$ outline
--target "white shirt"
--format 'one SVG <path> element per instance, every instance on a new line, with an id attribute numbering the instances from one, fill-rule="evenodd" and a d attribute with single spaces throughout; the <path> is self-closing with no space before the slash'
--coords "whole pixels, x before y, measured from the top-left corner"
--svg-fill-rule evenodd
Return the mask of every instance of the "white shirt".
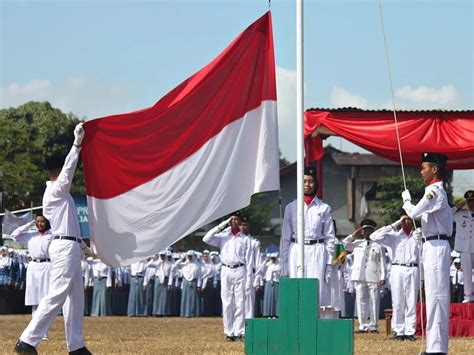
<path id="1" fill-rule="evenodd" d="M 94 279 L 95 278 L 101 279 L 102 278 L 107 278 L 106 284 L 107 288 L 112 286 L 112 271 L 111 267 L 110 267 L 102 262 L 102 261 L 98 259 L 95 259 L 91 261 L 91 266 Z"/>
<path id="2" fill-rule="evenodd" d="M 452 277 L 452 284 L 455 285 L 464 285 L 463 272 L 463 271 L 457 269 L 456 268 Z"/>
<path id="3" fill-rule="evenodd" d="M 351 234 L 343 240 L 343 242 L 347 251 L 353 250 L 353 261 L 351 273 L 351 281 L 377 283 L 382 280 L 385 280 L 385 251 L 380 245 L 370 240 L 360 239 L 351 242 L 352 236 Z"/>
<path id="4" fill-rule="evenodd" d="M 305 240 L 317 240 L 324 238 L 325 242 L 327 259 L 325 264 L 331 264 L 334 253 L 335 236 L 334 225 L 330 206 L 315 196 L 309 205 L 304 204 L 304 236 Z M 286 206 L 284 216 L 281 240 L 281 261 L 285 266 L 288 261 L 288 253 L 292 238 L 297 240 L 297 201 L 295 200 Z"/>
<path id="5" fill-rule="evenodd" d="M 402 228 L 398 231 L 393 230 L 391 226 L 385 226 L 375 231 L 370 235 L 370 239 L 378 243 L 387 248 L 392 263 L 406 264 L 413 263 L 419 263 L 419 255 L 420 249 L 419 242 L 411 234 L 407 236 Z"/>
<path id="6" fill-rule="evenodd" d="M 456 223 L 456 231 L 454 249 L 457 251 L 467 253 L 474 253 L 474 213 L 468 209 L 463 209 L 459 210 L 455 209 L 453 215 L 454 222 Z"/>
<path id="7" fill-rule="evenodd" d="M 144 276 L 146 265 L 145 261 L 144 260 L 140 260 L 140 261 L 135 262 L 130 265 L 130 275 L 133 277 L 138 275 L 140 276 Z"/>
<path id="8" fill-rule="evenodd" d="M 281 271 L 282 271 L 281 267 L 278 263 L 274 263 L 270 261 L 265 264 L 264 280 L 268 282 L 279 282 L 280 280 Z"/>
<path id="9" fill-rule="evenodd" d="M 77 213 L 75 204 L 72 197 L 69 193 L 74 176 L 80 152 L 80 148 L 73 146 L 66 158 L 64 164 L 58 177 L 55 181 L 46 181 L 46 189 L 43 196 L 43 212 L 45 217 L 50 221 L 51 227 L 51 232 L 55 235 L 62 235 L 79 237 L 81 235 Z"/>
<path id="10" fill-rule="evenodd" d="M 12 239 L 21 244 L 22 245 L 27 246 L 30 255 L 32 259 L 49 259 L 49 254 L 48 249 L 51 242 L 53 236 L 50 230 L 47 231 L 43 234 L 38 231 L 21 231 L 22 227 L 18 227 L 11 235 Z"/>
<path id="11" fill-rule="evenodd" d="M 237 233 L 237 235 L 233 235 L 230 226 L 223 231 L 216 234 L 206 235 L 203 239 L 204 242 L 210 245 L 220 248 L 220 253 L 221 263 L 228 265 L 236 265 L 241 264 L 248 265 L 251 272 L 252 264 L 252 258 L 251 260 L 252 250 L 250 244 L 250 239 L 243 236 L 241 232 Z"/>
<path id="12" fill-rule="evenodd" d="M 436 235 L 443 234 L 450 236 L 452 235 L 453 222 L 451 210 L 448 203 L 446 193 L 441 182 L 437 182 L 427 186 L 423 197 L 415 207 L 411 202 L 407 201 L 404 203 L 403 208 L 407 213 L 410 218 L 414 219 L 421 216 L 421 227 L 423 236 L 428 237 Z"/>
<path id="13" fill-rule="evenodd" d="M 185 260 L 187 261 L 183 261 L 179 262 L 177 266 L 181 269 L 183 278 L 189 281 L 197 280 L 197 287 L 201 287 L 202 282 L 201 275 L 201 269 L 200 265 L 193 260 L 194 261 Z"/>
<path id="14" fill-rule="evenodd" d="M 155 275 L 154 273 L 155 278 L 158 278 L 160 284 L 164 282 L 166 277 L 168 277 L 168 285 L 172 285 L 173 281 L 172 272 L 173 264 L 170 262 L 166 260 L 156 259 L 158 260 L 150 260 L 148 264 L 147 263 L 148 268 L 156 270 L 155 271 Z"/>

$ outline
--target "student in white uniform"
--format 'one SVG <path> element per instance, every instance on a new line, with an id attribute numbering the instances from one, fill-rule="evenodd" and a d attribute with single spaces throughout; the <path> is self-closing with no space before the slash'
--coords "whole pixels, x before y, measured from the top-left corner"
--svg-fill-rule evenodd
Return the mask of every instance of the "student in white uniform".
<path id="1" fill-rule="evenodd" d="M 453 219 L 455 223 L 456 229 L 454 249 L 460 253 L 461 266 L 464 274 L 464 296 L 463 303 L 470 303 L 474 302 L 474 291 L 472 277 L 472 270 L 474 266 L 474 190 L 469 190 L 464 195 L 465 201 L 463 202 L 467 205 L 467 209 L 459 208 L 454 207 Z"/>
<path id="2" fill-rule="evenodd" d="M 453 260 L 454 270 L 452 277 L 451 278 L 453 290 L 453 294 L 451 300 L 452 303 L 459 303 L 463 301 L 464 291 L 464 274 L 461 268 L 461 259 L 457 258 Z"/>
<path id="3" fill-rule="evenodd" d="M 251 251 L 249 239 L 243 236 L 240 229 L 241 220 L 240 213 L 234 213 L 229 219 L 221 223 L 207 232 L 203 239 L 204 242 L 212 246 L 220 248 L 221 262 L 221 295 L 223 311 L 223 317 L 224 331 L 227 341 L 242 340 L 245 332 L 245 306 L 245 290 L 251 277 L 252 270 Z M 230 227 L 226 228 L 229 223 Z"/>
<path id="4" fill-rule="evenodd" d="M 330 286 L 329 282 L 332 274 L 332 261 L 334 253 L 335 237 L 334 225 L 330 206 L 317 197 L 318 183 L 316 175 L 316 169 L 311 167 L 306 167 L 304 175 L 304 262 L 304 278 L 317 278 L 319 281 L 319 299 L 320 307 L 330 305 Z M 297 273 L 296 269 L 297 263 L 297 205 L 295 200 L 288 204 L 285 209 L 280 246 L 280 252 L 283 271 L 283 275 L 287 275 L 292 278 L 297 278 Z"/>
<path id="5" fill-rule="evenodd" d="M 380 286 L 385 284 L 385 250 L 378 244 L 373 242 L 369 237 L 375 229 L 376 223 L 372 220 L 366 219 L 361 222 L 361 227 L 347 237 L 343 240 L 346 250 L 353 251 L 353 262 L 351 274 L 351 279 L 355 284 L 357 310 L 359 325 L 359 329 L 356 333 L 378 333 L 379 304 L 380 298 Z"/>
<path id="6" fill-rule="evenodd" d="M 380 228 L 370 235 L 370 239 L 383 246 L 388 250 L 391 262 L 390 279 L 393 312 L 391 325 L 392 329 L 396 334 L 393 338 L 395 340 L 416 340 L 414 335 L 416 330 L 416 306 L 418 297 L 419 283 L 419 266 L 420 243 L 413 235 L 413 221 L 407 216 L 403 216 L 400 220 L 391 225 Z"/>
<path id="7" fill-rule="evenodd" d="M 62 308 L 63 312 L 67 346 L 70 354 L 91 354 L 85 345 L 83 334 L 83 321 L 84 299 L 81 263 L 82 256 L 81 249 L 93 254 L 80 237 L 80 229 L 75 205 L 72 197 L 69 193 L 79 157 L 81 145 L 84 134 L 82 123 L 76 126 L 74 133 L 74 143 L 61 169 L 59 160 L 49 166 L 50 181 L 48 181 L 43 197 L 43 214 L 51 222 L 51 230 L 54 235 L 49 250 L 52 265 L 50 282 L 48 294 L 41 301 L 31 321 L 20 337 L 15 347 L 15 352 L 37 354 L 36 348 Z"/>
<path id="8" fill-rule="evenodd" d="M 43 215 L 38 215 L 33 221 L 17 228 L 11 235 L 11 238 L 20 244 L 28 248 L 31 261 L 28 266 L 26 275 L 27 279 L 25 293 L 25 305 L 32 306 L 32 314 L 34 315 L 40 301 L 48 292 L 49 284 L 50 280 L 51 262 L 48 251 L 53 236 L 50 230 L 51 228 L 49 221 Z M 36 225 L 36 230 L 29 229 Z"/>
<path id="9" fill-rule="evenodd" d="M 403 207 L 410 218 L 421 218 L 421 229 L 423 245 L 422 250 L 422 259 L 426 300 L 427 324 L 426 353 L 448 353 L 449 329 L 450 285 L 450 250 L 449 239 L 452 235 L 453 223 L 452 214 L 443 185 L 443 179 L 447 156 L 436 153 L 422 153 L 421 176 L 427 186 L 423 197 L 416 205 L 412 205 L 410 192 L 406 190 L 402 193 Z"/>

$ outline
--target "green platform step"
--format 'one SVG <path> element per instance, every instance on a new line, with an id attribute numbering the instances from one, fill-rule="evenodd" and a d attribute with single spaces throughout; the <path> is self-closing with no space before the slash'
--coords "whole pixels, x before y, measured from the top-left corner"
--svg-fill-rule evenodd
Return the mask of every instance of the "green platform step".
<path id="1" fill-rule="evenodd" d="M 308 354 L 335 355 L 353 354 L 353 321 L 342 319 L 318 319 L 319 296 L 317 279 L 291 279 L 285 278 L 280 280 L 279 299 L 279 318 L 273 319 L 260 318 L 247 320 L 245 336 L 245 351 L 247 355 L 263 355 L 267 354 L 298 355 Z"/>

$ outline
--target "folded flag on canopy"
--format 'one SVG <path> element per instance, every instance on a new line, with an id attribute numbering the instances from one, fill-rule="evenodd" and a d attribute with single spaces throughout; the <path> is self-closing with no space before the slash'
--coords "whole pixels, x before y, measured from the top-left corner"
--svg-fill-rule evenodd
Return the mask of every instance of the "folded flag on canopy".
<path id="1" fill-rule="evenodd" d="M 100 118 L 86 122 L 82 153 L 88 201 L 91 237 L 99 255 L 111 265 L 123 265 L 153 255 L 197 229 L 226 214 L 246 206 L 254 193 L 279 189 L 279 166 L 275 69 L 271 17 L 270 11 L 245 30 L 213 61 L 178 86 L 151 107 L 139 111 Z"/>

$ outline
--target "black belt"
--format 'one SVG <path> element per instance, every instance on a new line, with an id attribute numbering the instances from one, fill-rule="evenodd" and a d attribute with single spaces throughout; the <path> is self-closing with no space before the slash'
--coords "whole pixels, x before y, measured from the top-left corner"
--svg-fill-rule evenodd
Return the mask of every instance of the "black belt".
<path id="1" fill-rule="evenodd" d="M 440 234 L 438 235 L 430 236 L 422 239 L 423 242 L 434 240 L 447 240 L 450 238 L 445 234 Z"/>
<path id="2" fill-rule="evenodd" d="M 37 259 L 32 259 L 32 261 L 40 263 L 46 262 L 50 262 L 51 260 L 48 258 L 35 258 Z"/>
<path id="3" fill-rule="evenodd" d="M 305 245 L 311 245 L 319 243 L 324 243 L 324 238 L 320 238 L 322 239 L 305 239 L 304 242 Z M 290 242 L 295 243 L 297 243 L 297 240 L 294 238 L 290 238 Z"/>
<path id="4" fill-rule="evenodd" d="M 81 243 L 81 239 L 76 237 L 70 236 L 55 235 L 53 238 L 53 239 L 66 240 L 75 241 L 79 243 Z"/>
<path id="5" fill-rule="evenodd" d="M 418 263 L 392 263 L 392 265 L 395 265 L 409 267 L 418 267 Z"/>
<path id="6" fill-rule="evenodd" d="M 144 277 L 144 275 L 140 274 L 138 274 L 133 276 L 131 277 Z"/>
<path id="7" fill-rule="evenodd" d="M 221 264 L 221 265 L 232 269 L 238 268 L 244 266 L 246 265 L 242 263 L 239 264 L 231 265 L 230 265 L 222 263 Z"/>
<path id="8" fill-rule="evenodd" d="M 108 278 L 105 276 L 101 277 L 95 277 L 96 280 L 102 280 Z"/>

